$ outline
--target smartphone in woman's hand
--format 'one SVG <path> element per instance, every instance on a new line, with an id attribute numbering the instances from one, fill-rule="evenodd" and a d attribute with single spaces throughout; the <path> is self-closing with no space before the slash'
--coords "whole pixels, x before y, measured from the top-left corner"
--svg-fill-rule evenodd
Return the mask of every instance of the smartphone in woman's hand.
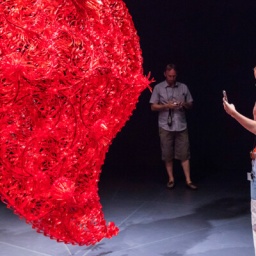
<path id="1" fill-rule="evenodd" d="M 225 100 L 228 102 L 227 94 L 225 90 L 223 90 L 223 95 Z"/>

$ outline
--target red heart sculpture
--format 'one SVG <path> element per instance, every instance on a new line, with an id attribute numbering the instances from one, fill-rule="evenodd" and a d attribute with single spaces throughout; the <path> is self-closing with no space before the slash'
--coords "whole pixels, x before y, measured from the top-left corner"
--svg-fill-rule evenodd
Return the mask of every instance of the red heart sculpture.
<path id="1" fill-rule="evenodd" d="M 98 195 L 98 183 L 102 165 L 111 142 L 127 121 L 135 108 L 140 94 L 149 84 L 149 79 L 143 76 L 141 51 L 138 37 L 131 18 L 125 5 L 121 0 L 0 0 L 0 119 L 0 187 L 1 199 L 21 217 L 26 219 L 37 231 L 58 241 L 81 245 L 95 244 L 105 237 L 109 238 L 117 234 L 118 228 L 111 222 L 106 225 Z"/>

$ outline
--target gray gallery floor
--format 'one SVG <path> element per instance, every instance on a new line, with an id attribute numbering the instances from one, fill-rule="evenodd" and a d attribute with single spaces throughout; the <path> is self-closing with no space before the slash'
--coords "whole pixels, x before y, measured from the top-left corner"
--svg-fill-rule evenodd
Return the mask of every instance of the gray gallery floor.
<path id="1" fill-rule="evenodd" d="M 132 179 L 121 177 L 115 179 L 106 177 L 101 180 L 99 186 L 101 200 L 105 217 L 109 221 L 114 221 L 120 230 L 119 234 L 111 239 L 105 239 L 93 246 L 76 246 L 59 243 L 40 234 L 6 208 L 4 204 L 0 204 L 0 256 L 67 256 L 71 255 L 82 256 L 101 256 L 105 255 L 116 256 L 254 256 L 250 217 L 250 205 L 249 184 L 246 180 L 246 173 L 235 176 L 223 175 L 205 175 L 197 178 L 197 183 L 200 187 L 198 191 L 191 191 L 185 188 L 182 179 L 178 180 L 175 189 L 171 190 L 166 189 L 165 183 L 156 179 Z M 216 172 L 221 174 L 221 170 Z"/>

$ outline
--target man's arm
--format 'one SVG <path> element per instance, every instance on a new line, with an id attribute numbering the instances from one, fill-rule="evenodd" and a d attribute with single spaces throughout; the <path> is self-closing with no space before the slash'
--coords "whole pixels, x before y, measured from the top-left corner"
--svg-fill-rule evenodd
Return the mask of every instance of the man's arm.
<path id="1" fill-rule="evenodd" d="M 161 111 L 168 110 L 169 109 L 168 104 L 158 104 L 154 103 L 152 104 L 151 105 L 151 110 L 154 111 Z"/>
<path id="2" fill-rule="evenodd" d="M 193 102 L 184 102 L 183 104 L 182 102 L 182 107 L 184 107 L 186 109 L 191 109 L 193 105 Z"/>
<path id="3" fill-rule="evenodd" d="M 180 109 L 182 107 L 186 107 L 182 105 L 184 104 L 182 104 L 173 102 L 168 102 L 170 103 L 162 104 L 152 103 L 151 106 L 151 110 L 154 111 L 164 111 L 170 109 Z"/>

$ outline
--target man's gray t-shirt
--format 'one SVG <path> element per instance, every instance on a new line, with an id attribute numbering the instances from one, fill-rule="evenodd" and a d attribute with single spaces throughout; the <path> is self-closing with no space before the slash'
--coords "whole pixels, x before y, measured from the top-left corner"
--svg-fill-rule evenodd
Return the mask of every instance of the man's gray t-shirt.
<path id="1" fill-rule="evenodd" d="M 190 92 L 188 88 L 185 84 L 178 82 L 172 87 L 168 85 L 167 81 L 163 81 L 155 86 L 152 93 L 150 100 L 150 104 L 167 104 L 169 101 L 186 102 L 188 103 L 193 102 L 193 99 Z M 169 112 L 168 108 L 167 110 L 159 111 L 158 116 L 158 126 L 168 131 L 184 131 L 187 127 L 185 112 L 184 108 L 180 109 L 175 109 L 171 110 L 172 112 L 172 124 L 170 127 L 168 124 L 168 120 Z"/>

